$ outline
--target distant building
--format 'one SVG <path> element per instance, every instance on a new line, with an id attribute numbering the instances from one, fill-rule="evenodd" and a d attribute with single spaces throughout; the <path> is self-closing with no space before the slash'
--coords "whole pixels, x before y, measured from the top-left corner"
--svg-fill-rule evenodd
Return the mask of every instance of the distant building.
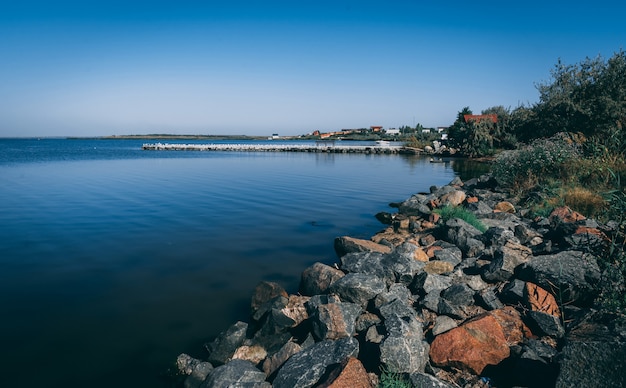
<path id="1" fill-rule="evenodd" d="M 400 134 L 400 130 L 395 128 L 390 128 L 386 130 L 385 129 L 385 133 L 391 135 L 398 135 Z"/>
<path id="2" fill-rule="evenodd" d="M 431 129 L 429 128 L 425 128 L 420 131 L 424 134 L 428 134 L 431 133 Z"/>
<path id="3" fill-rule="evenodd" d="M 447 127 L 437 127 L 437 130 L 436 128 L 437 133 L 441 133 L 447 130 L 449 128 Z"/>
<path id="4" fill-rule="evenodd" d="M 382 131 L 383 127 L 381 126 L 371 126 L 370 129 L 374 132 L 378 132 Z"/>

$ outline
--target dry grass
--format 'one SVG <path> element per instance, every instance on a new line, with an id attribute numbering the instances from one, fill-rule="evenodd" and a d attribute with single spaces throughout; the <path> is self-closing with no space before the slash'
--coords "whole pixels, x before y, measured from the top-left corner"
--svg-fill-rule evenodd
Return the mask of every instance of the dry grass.
<path id="1" fill-rule="evenodd" d="M 589 217 L 593 217 L 599 215 L 606 207 L 607 203 L 599 194 L 583 187 L 565 188 L 562 196 L 564 204 L 577 211 Z"/>

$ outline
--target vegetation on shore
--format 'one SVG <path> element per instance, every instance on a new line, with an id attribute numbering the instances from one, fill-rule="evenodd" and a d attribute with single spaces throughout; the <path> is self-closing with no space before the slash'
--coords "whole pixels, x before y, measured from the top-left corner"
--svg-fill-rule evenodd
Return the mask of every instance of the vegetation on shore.
<path id="1" fill-rule="evenodd" d="M 545 216 L 556 207 L 565 205 L 583 214 L 612 224 L 611 235 L 607 236 L 610 242 L 603 252 L 596 252 L 605 273 L 604 290 L 600 303 L 602 307 L 615 311 L 626 312 L 626 133 L 626 52 L 619 51 L 606 61 L 601 57 L 586 60 L 574 65 L 566 65 L 559 61 L 553 70 L 551 82 L 538 84 L 539 102 L 529 107 L 521 106 L 513 110 L 497 107 L 486 110 L 481 114 L 497 114 L 497 123 L 487 120 L 465 122 L 463 115 L 472 113 L 468 107 L 462 109 L 449 132 L 451 143 L 465 155 L 471 157 L 496 156 L 492 166 L 492 171 L 499 184 L 532 208 L 536 216 Z"/>

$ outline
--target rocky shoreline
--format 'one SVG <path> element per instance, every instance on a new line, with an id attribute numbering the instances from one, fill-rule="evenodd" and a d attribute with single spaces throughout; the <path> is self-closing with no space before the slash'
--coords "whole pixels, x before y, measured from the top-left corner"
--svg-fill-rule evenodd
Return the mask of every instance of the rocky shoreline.
<path id="1" fill-rule="evenodd" d="M 567 208 L 556 209 L 549 217 L 528 219 L 529 212 L 497 189 L 497 183 L 488 175 L 463 182 L 458 178 L 444 187 L 431 187 L 430 192 L 417 194 L 402 202 L 391 204 L 398 212 L 376 215 L 387 227 L 367 241 L 345 236 L 334 240 L 339 262 L 333 266 L 317 263 L 303 271 L 298 295 L 290 295 L 277 283 L 261 282 L 252 296 L 250 322 L 236 322 L 205 347 L 208 353 L 197 359 L 182 353 L 175 362 L 185 387 L 376 387 L 383 371 L 400 376 L 415 387 L 500 387 L 517 386 L 540 387 L 626 387 L 626 324 L 623 316 L 595 310 L 593 302 L 598 297 L 603 276 L 596 260 L 616 225 L 598 223 Z M 435 210 L 448 206 L 463 206 L 485 226 L 485 233 L 457 217 L 443 221 Z"/>

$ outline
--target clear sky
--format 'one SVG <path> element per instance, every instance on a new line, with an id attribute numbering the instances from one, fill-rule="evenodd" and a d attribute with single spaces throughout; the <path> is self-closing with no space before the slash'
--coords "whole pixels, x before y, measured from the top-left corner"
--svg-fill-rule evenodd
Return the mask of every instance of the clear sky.
<path id="1" fill-rule="evenodd" d="M 420 123 L 426 127 L 449 126 L 463 107 L 468 106 L 476 113 L 496 104 L 512 108 L 538 100 L 537 83 L 550 80 L 550 72 L 559 58 L 570 65 L 600 55 L 607 59 L 626 45 L 625 3 L 561 1 L 386 1 L 301 0 L 279 1 L 94 0 L 64 1 L 0 0 L 0 136 L 88 136 L 147 133 L 288 135 L 381 125 L 388 128 Z"/>

